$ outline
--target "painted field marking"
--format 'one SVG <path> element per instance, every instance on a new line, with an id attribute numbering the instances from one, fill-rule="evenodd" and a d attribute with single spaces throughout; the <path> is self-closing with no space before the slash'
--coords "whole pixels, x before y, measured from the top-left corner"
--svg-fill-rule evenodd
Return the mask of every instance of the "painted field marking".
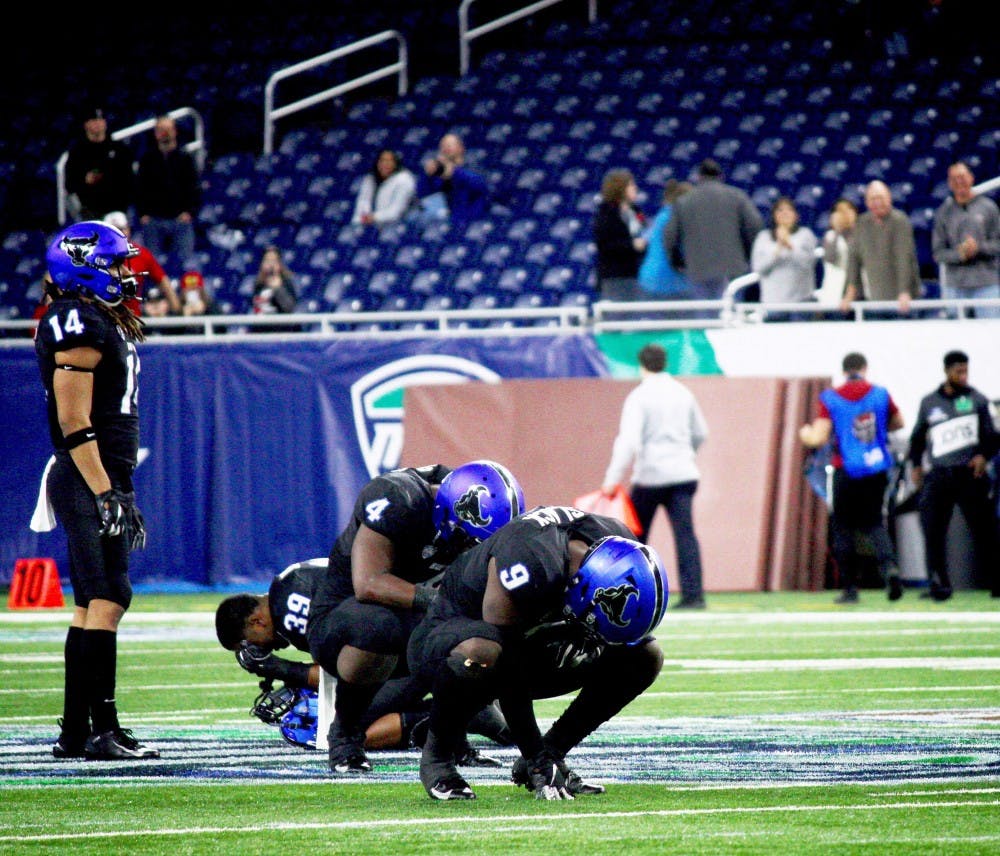
<path id="1" fill-rule="evenodd" d="M 149 837 L 191 835 L 204 835 L 291 830 L 344 830 L 382 828 L 386 829 L 417 825 L 423 826 L 473 824 L 478 827 L 497 824 L 534 823 L 539 820 L 539 815 L 505 815 L 493 817 L 437 817 L 326 822 L 279 822 L 228 827 L 223 826 L 155 829 L 149 828 L 70 833 L 25 835 L 0 835 L 0 842 L 16 843 L 75 840 L 113 839 L 137 836 Z M 898 811 L 920 808 L 1000 807 L 1000 800 L 947 800 L 938 802 L 912 801 L 871 805 L 844 804 L 767 806 L 653 810 L 621 812 L 587 812 L 577 815 L 559 814 L 558 822 L 632 818 L 708 816 L 768 813 L 799 813 L 849 810 L 853 812 Z M 542 822 L 557 822 L 554 816 Z M 1000 840 L 999 834 L 986 840 Z"/>

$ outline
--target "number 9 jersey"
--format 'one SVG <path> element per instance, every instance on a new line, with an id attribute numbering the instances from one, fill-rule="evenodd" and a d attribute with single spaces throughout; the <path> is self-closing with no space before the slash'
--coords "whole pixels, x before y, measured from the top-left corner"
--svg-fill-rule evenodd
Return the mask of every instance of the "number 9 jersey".
<path id="1" fill-rule="evenodd" d="M 139 358 L 134 344 L 126 340 L 115 321 L 94 304 L 72 297 L 59 297 L 53 301 L 40 321 L 35 338 L 35 348 L 47 400 L 47 412 L 50 436 L 55 450 L 63 450 L 63 433 L 59 424 L 53 387 L 53 381 L 58 353 L 77 348 L 91 348 L 100 352 L 101 358 L 94 370 L 93 399 L 91 418 L 103 464 L 109 470 L 131 472 L 136 464 L 139 443 L 138 390 Z"/>

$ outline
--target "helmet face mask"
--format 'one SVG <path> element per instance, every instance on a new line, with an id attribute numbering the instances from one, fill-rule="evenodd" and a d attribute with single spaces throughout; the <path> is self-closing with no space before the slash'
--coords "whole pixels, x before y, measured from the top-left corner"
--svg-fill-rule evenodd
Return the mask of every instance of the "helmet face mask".
<path id="1" fill-rule="evenodd" d="M 433 512 L 433 521 L 439 540 L 450 546 L 463 548 L 482 541 L 525 510 L 524 494 L 519 484 L 507 468 L 493 461 L 479 460 L 461 465 L 446 476 L 439 487 Z"/>
<path id="2" fill-rule="evenodd" d="M 46 255 L 48 272 L 56 288 L 62 292 L 76 292 L 93 298 L 109 306 L 115 306 L 123 300 L 136 297 L 136 279 L 124 265 L 127 260 L 137 255 L 139 251 L 118 228 L 101 221 L 83 221 L 65 228 L 51 242 Z"/>
<path id="3" fill-rule="evenodd" d="M 584 557 L 578 570 L 569 583 L 565 599 L 565 611 L 581 621 L 608 643 L 632 645 L 638 644 L 655 629 L 664 616 L 668 598 L 667 578 L 660 559 L 653 549 L 636 541 L 618 536 L 609 536 L 594 543 Z"/>

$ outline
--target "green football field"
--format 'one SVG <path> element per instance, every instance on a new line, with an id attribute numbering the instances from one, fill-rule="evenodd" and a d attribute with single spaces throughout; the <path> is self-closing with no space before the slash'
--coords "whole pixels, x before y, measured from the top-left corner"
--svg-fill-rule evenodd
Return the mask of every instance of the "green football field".
<path id="1" fill-rule="evenodd" d="M 864 591 L 859 607 L 835 607 L 834 593 L 714 594 L 705 612 L 669 612 L 658 632 L 667 662 L 651 689 L 569 755 L 574 770 L 607 786 L 606 794 L 547 804 L 508 782 L 515 751 L 475 739 L 480 748 L 505 762 L 501 770 L 464 769 L 478 800 L 437 804 L 418 784 L 416 750 L 371 752 L 375 773 L 358 780 L 331 775 L 324 754 L 295 747 L 248 713 L 258 686 L 214 640 L 213 610 L 221 595 L 138 595 L 119 632 L 118 698 L 123 724 L 163 753 L 159 760 L 130 763 L 58 761 L 50 755 L 61 710 L 62 650 L 68 610 L 0 611 L 0 854 L 218 853 L 473 854 L 844 854 L 994 854 L 1000 852 L 1000 602 L 983 592 L 960 592 L 944 605 L 921 599 L 912 591 L 892 605 L 877 591 Z M 569 702 L 563 697 L 536 704 L 543 729 Z"/>

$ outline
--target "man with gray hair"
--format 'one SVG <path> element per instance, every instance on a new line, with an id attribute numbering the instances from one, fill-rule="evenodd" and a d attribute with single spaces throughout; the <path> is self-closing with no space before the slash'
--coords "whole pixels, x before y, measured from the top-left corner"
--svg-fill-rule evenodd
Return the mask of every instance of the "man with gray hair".
<path id="1" fill-rule="evenodd" d="M 854 301 L 860 298 L 872 301 L 898 301 L 898 314 L 909 315 L 911 300 L 920 296 L 922 290 L 912 224 L 907 215 L 893 206 L 891 191 L 884 182 L 876 180 L 868 184 L 865 193 L 866 212 L 859 217 L 849 247 L 849 259 L 844 291 L 841 302 L 841 311 L 848 312 Z"/>

